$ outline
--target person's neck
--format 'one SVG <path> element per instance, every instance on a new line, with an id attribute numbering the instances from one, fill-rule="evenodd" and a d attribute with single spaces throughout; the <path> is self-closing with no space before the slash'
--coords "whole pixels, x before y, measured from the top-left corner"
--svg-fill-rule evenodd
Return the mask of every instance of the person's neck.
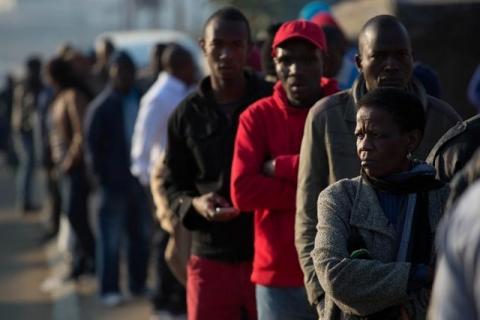
<path id="1" fill-rule="evenodd" d="M 323 93 L 319 93 L 319 94 L 308 98 L 303 101 L 295 103 L 291 101 L 289 101 L 290 106 L 294 108 L 301 109 L 307 109 L 311 108 L 314 104 L 322 98 L 323 98 Z"/>
<path id="2" fill-rule="evenodd" d="M 238 100 L 245 95 L 246 87 L 246 80 L 244 76 L 243 76 L 232 79 L 228 79 L 228 80 L 211 77 L 211 83 L 212 89 L 216 102 L 220 104 L 232 102 Z"/>
<path id="3" fill-rule="evenodd" d="M 121 87 L 117 87 L 113 86 L 112 89 L 118 94 L 125 97 L 129 95 L 132 91 L 133 87 L 125 88 Z"/>
<path id="4" fill-rule="evenodd" d="M 185 76 L 181 73 L 179 73 L 171 71 L 166 71 L 170 76 L 179 81 L 186 87 L 189 87 L 191 85 L 187 80 Z"/>

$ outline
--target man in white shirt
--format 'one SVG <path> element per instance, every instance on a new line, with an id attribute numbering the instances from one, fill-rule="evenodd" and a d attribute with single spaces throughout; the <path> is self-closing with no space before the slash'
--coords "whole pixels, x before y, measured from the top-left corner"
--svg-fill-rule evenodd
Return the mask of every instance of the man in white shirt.
<path id="1" fill-rule="evenodd" d="M 164 66 L 164 71 L 160 73 L 156 81 L 142 98 L 140 110 L 135 125 L 131 151 L 131 171 L 133 175 L 137 177 L 144 186 L 149 186 L 151 168 L 156 160 L 163 155 L 166 147 L 167 129 L 167 122 L 171 113 L 179 103 L 188 93 L 195 80 L 195 65 L 189 52 L 185 49 L 178 45 L 169 45 L 162 54 L 162 63 Z"/>
<path id="2" fill-rule="evenodd" d="M 178 104 L 186 97 L 195 81 L 196 68 L 190 53 L 179 45 L 172 44 L 167 47 L 162 54 L 161 61 L 165 70 L 159 74 L 158 78 L 142 98 L 140 109 L 135 125 L 131 151 L 131 173 L 137 177 L 144 187 L 149 189 L 150 177 L 154 164 L 164 155 L 167 139 L 167 124 L 169 116 Z M 157 280 L 155 292 L 152 300 L 154 312 L 152 319 L 162 318 L 171 315 L 175 316 L 186 313 L 185 289 L 176 279 L 170 270 L 164 258 L 164 252 L 169 239 L 168 232 L 158 232 L 155 238 L 155 246 L 158 251 L 156 266 Z"/>

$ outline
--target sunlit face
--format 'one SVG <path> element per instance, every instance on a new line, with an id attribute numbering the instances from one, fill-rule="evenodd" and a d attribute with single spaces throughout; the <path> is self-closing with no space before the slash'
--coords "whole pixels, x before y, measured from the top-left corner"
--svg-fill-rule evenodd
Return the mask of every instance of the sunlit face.
<path id="1" fill-rule="evenodd" d="M 356 58 L 357 65 L 360 69 L 366 83 L 367 90 L 372 90 L 381 87 L 394 87 L 401 88 L 407 85 L 412 75 L 413 65 L 413 59 L 410 42 L 405 33 L 400 27 L 390 27 L 383 29 L 367 30 L 360 40 L 361 42 L 359 55 Z"/>
<path id="2" fill-rule="evenodd" d="M 243 71 L 247 63 L 247 59 L 250 49 L 250 43 L 247 25 L 242 21 L 232 21 L 220 19 L 214 19 L 206 26 L 204 37 L 200 42 L 203 51 L 207 61 L 212 77 L 220 80 L 227 81 L 238 78 L 243 76 Z"/>
<path id="3" fill-rule="evenodd" d="M 419 141 L 419 136 L 415 131 L 403 133 L 395 122 L 392 115 L 386 111 L 378 108 L 372 107 L 361 106 L 357 113 L 357 119 L 355 132 L 357 152 L 362 167 L 368 176 L 373 177 L 384 177 L 389 175 L 407 170 L 409 165 L 408 153 L 414 150 Z"/>
<path id="4" fill-rule="evenodd" d="M 302 107 L 311 107 L 321 96 L 320 80 L 323 74 L 323 59 L 321 50 L 305 40 L 299 39 L 293 39 L 281 44 L 276 50 L 276 54 L 274 61 L 277 76 L 286 92 L 289 101 L 292 105 Z"/>

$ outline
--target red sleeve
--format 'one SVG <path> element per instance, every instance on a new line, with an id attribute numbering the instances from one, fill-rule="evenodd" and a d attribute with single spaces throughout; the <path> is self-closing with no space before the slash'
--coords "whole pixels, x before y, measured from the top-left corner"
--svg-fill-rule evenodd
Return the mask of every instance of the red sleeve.
<path id="1" fill-rule="evenodd" d="M 234 206 L 243 211 L 247 211 L 257 209 L 290 209 L 295 208 L 295 196 L 296 190 L 295 185 L 284 179 L 268 177 L 262 174 L 263 163 L 268 157 L 266 144 L 267 138 L 265 126 L 259 114 L 251 111 L 249 107 L 241 116 L 235 143 L 235 145 L 232 168 L 231 185 L 231 196 Z"/>
<path id="2" fill-rule="evenodd" d="M 275 159 L 275 177 L 286 179 L 295 185 L 296 185 L 297 181 L 298 170 L 299 160 L 299 155 L 298 154 L 294 155 L 287 155 L 277 156 Z"/>

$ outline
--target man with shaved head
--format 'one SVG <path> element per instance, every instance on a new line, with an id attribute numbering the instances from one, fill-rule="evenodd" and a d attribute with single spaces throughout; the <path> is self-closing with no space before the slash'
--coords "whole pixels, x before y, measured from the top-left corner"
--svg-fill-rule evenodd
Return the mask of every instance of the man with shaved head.
<path id="1" fill-rule="evenodd" d="M 182 101 L 169 118 L 167 148 L 165 158 L 165 173 L 163 185 L 170 209 L 182 224 L 193 233 L 190 259 L 187 268 L 187 311 L 189 320 L 216 319 L 256 319 L 255 288 L 250 280 L 253 252 L 253 215 L 242 214 L 232 206 L 230 195 L 230 178 L 234 141 L 238 125 L 240 113 L 256 100 L 271 94 L 271 85 L 245 70 L 251 45 L 249 21 L 238 9 L 228 7 L 216 11 L 205 23 L 200 43 L 211 74 L 202 80 L 196 90 Z"/>
<path id="2" fill-rule="evenodd" d="M 100 198 L 98 210 L 98 228 L 97 269 L 101 302 L 106 306 L 116 306 L 124 301 L 120 283 L 120 264 L 123 235 L 127 239 L 128 274 L 128 289 L 133 296 L 144 296 L 147 292 L 146 282 L 150 249 L 151 232 L 153 225 L 150 209 L 148 205 L 148 197 L 138 180 L 130 172 L 130 153 L 133 131 L 139 108 L 140 91 L 135 84 L 136 67 L 131 57 L 124 50 L 112 54 L 109 70 L 110 84 L 93 100 L 88 108 L 85 123 L 87 159 L 92 171 L 98 179 Z"/>
<path id="3" fill-rule="evenodd" d="M 151 170 L 154 163 L 164 152 L 166 147 L 167 133 L 167 124 L 168 118 L 178 104 L 185 98 L 195 81 L 195 64 L 189 52 L 185 49 L 178 45 L 169 45 L 164 51 L 161 57 L 161 61 L 164 71 L 159 74 L 157 80 L 142 98 L 139 114 L 135 124 L 135 128 L 132 143 L 131 155 L 132 159 L 131 170 L 133 175 L 137 176 L 142 184 L 146 186 L 149 184 Z"/>
<path id="4" fill-rule="evenodd" d="M 413 59 L 411 44 L 407 30 L 397 18 L 387 15 L 380 15 L 369 20 L 362 29 L 359 38 L 359 53 L 356 57 L 356 62 L 360 75 L 351 88 L 320 100 L 310 111 L 306 121 L 300 156 L 297 195 L 297 204 L 295 235 L 296 245 L 304 275 L 305 282 L 310 302 L 316 305 L 320 316 L 323 320 L 323 292 L 316 275 L 310 254 L 313 249 L 316 232 L 317 216 L 316 204 L 319 193 L 329 185 L 341 179 L 356 177 L 360 171 L 360 162 L 356 154 L 356 139 L 354 133 L 357 112 L 356 103 L 365 93 L 379 87 L 390 87 L 401 88 L 417 96 L 423 104 L 426 115 L 426 128 L 422 142 L 415 152 L 414 157 L 423 160 L 439 138 L 460 119 L 454 109 L 446 103 L 426 94 L 422 85 L 412 77 Z"/>

